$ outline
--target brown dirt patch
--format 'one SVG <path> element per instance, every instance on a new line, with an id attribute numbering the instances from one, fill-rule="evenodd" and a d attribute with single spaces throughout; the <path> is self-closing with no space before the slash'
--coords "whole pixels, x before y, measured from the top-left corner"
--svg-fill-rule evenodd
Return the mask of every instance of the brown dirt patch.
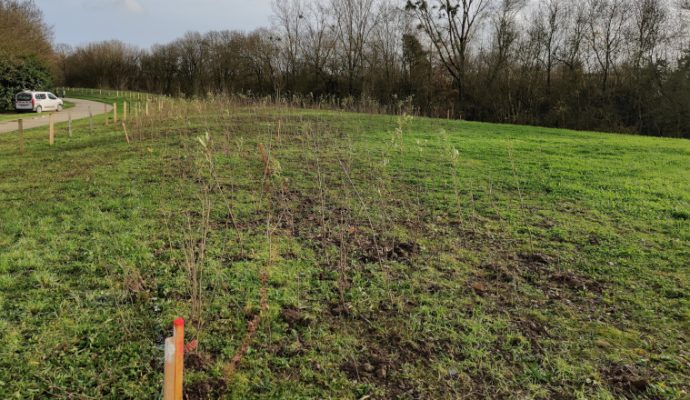
<path id="1" fill-rule="evenodd" d="M 185 385 L 184 394 L 184 400 L 208 400 L 221 398 L 221 397 L 227 390 L 227 386 L 224 380 L 220 378 L 210 378 L 193 382 Z"/>
<path id="2" fill-rule="evenodd" d="M 613 363 L 601 370 L 601 374 L 606 383 L 611 387 L 614 392 L 627 398 L 645 393 L 650 386 L 650 378 L 636 368 L 636 366 Z"/>
<path id="3" fill-rule="evenodd" d="M 280 315 L 281 319 L 288 324 L 290 328 L 301 327 L 306 327 L 311 323 L 311 319 L 304 315 L 302 311 L 296 308 L 288 307 L 282 309 Z"/>
<path id="4" fill-rule="evenodd" d="M 586 291 L 601 294 L 603 289 L 602 284 L 596 281 L 581 275 L 577 274 L 573 271 L 569 270 L 559 271 L 550 276 L 550 281 L 556 284 L 557 286 L 569 289 L 575 291 Z"/>

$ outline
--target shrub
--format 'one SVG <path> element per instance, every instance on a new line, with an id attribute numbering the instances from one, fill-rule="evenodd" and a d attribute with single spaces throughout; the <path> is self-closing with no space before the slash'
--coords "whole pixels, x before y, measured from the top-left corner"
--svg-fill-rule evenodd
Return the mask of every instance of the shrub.
<path id="1" fill-rule="evenodd" d="M 23 90 L 47 90 L 52 84 L 52 80 L 50 72 L 46 66 L 32 57 L 13 60 L 2 57 L 0 60 L 0 111 L 10 110 L 13 109 L 13 96 L 17 93 Z"/>

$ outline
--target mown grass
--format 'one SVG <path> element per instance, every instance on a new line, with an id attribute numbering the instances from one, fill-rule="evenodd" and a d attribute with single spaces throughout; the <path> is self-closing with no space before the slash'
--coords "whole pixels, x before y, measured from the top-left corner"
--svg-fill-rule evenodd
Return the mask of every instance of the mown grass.
<path id="1" fill-rule="evenodd" d="M 80 121 L 72 138 L 59 131 L 56 146 L 49 147 L 42 131 L 29 132 L 24 156 L 14 135 L 0 135 L 0 322 L 0 398 L 157 398 L 162 380 L 162 344 L 176 315 L 188 317 L 188 339 L 199 339 L 199 349 L 187 355 L 187 398 L 647 398 L 682 399 L 690 393 L 690 271 L 690 145 L 689 141 L 490 124 L 214 103 L 166 103 L 162 113 L 128 123 L 132 144 L 127 146 L 122 130 L 105 127 L 101 116 L 93 133 Z M 255 317 L 261 318 L 246 354 L 240 350 Z M 261 275 L 267 276 L 267 310 L 261 308 Z M 201 297 L 193 298 L 190 277 L 200 278 Z"/>

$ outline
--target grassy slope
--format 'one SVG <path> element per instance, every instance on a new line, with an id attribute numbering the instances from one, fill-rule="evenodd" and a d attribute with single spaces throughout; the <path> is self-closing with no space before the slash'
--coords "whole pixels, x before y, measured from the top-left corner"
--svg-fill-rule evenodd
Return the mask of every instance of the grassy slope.
<path id="1" fill-rule="evenodd" d="M 690 286 L 690 142 L 686 141 L 425 119 L 404 122 L 393 117 L 325 112 L 243 108 L 214 114 L 211 121 L 172 115 L 152 129 L 130 130 L 135 142 L 127 147 L 121 132 L 99 126 L 91 135 L 82 121 L 73 139 L 59 133 L 56 147 L 48 148 L 42 132 L 28 133 L 27 154 L 19 157 L 13 135 L 0 135 L 0 338 L 0 398 L 156 398 L 161 380 L 161 344 L 175 315 L 190 316 L 189 285 L 185 268 L 185 248 L 199 253 L 205 198 L 212 203 L 203 278 L 203 314 L 191 322 L 190 335 L 200 340 L 200 350 L 188 358 L 187 390 L 190 398 L 360 398 L 369 394 L 376 398 L 611 398 L 621 396 L 684 398 L 689 388 Z M 227 365 L 240 346 L 250 319 L 259 312 L 259 274 L 269 273 L 269 307 L 246 355 L 231 375 Z M 196 136 L 211 133 L 215 176 L 211 174 Z M 257 143 L 269 144 L 273 176 L 265 179 Z M 238 241 L 231 214 L 242 238 Z"/>
<path id="2" fill-rule="evenodd" d="M 23 118 L 32 118 L 37 115 L 33 113 L 19 113 L 12 111 L 10 112 L 0 112 L 0 122 L 9 121 L 15 120 Z M 73 108 L 75 104 L 65 100 L 64 105 L 64 109 L 68 109 Z"/>

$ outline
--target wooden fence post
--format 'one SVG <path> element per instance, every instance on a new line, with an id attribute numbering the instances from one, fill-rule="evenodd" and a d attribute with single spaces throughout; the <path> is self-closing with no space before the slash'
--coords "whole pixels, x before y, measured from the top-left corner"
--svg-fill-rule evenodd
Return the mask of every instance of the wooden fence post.
<path id="1" fill-rule="evenodd" d="M 49 114 L 49 145 L 54 145 L 54 135 L 55 137 L 53 118 L 52 114 L 53 113 Z"/>
<path id="2" fill-rule="evenodd" d="M 19 119 L 18 122 L 19 145 L 19 150 L 20 154 L 24 154 L 25 149 L 24 130 L 23 123 L 23 119 Z"/>

